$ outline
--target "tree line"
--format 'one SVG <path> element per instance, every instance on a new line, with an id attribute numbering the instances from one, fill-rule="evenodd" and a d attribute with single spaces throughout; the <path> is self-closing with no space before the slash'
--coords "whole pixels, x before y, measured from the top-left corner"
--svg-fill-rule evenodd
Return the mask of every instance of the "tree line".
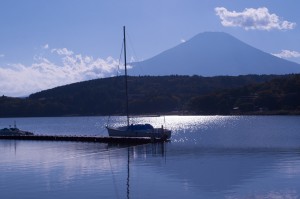
<path id="1" fill-rule="evenodd" d="M 247 85 L 240 88 L 230 89 L 225 90 L 195 97 L 189 101 L 189 109 L 194 111 L 197 114 L 220 114 L 224 115 L 235 114 L 300 114 L 300 75 L 286 75 L 286 76 L 274 79 L 264 83 Z"/>
<path id="2" fill-rule="evenodd" d="M 188 114 L 231 114 L 268 113 L 283 112 L 296 113 L 299 108 L 300 79 L 299 75 L 255 75 L 233 76 L 201 77 L 203 76 L 185 76 L 174 75 L 170 76 L 132 76 L 128 77 L 129 109 L 130 114 L 164 114 L 168 113 L 179 114 L 183 113 Z M 58 87 L 32 94 L 25 98 L 16 98 L 4 96 L 0 97 L 0 117 L 30 117 L 53 116 L 105 115 L 125 115 L 125 78 L 121 76 L 86 81 Z"/>

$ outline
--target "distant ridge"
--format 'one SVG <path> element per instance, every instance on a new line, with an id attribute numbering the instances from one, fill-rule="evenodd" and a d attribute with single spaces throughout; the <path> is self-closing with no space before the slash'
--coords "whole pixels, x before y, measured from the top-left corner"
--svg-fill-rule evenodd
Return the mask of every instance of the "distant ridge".
<path id="1" fill-rule="evenodd" d="M 42 91 L 32 94 L 27 98 L 16 98 L 0 96 L 0 117 L 29 117 L 52 116 L 72 116 L 95 115 L 123 115 L 125 112 L 125 105 L 124 76 L 104 78 L 75 83 Z M 129 113 L 142 115 L 149 114 L 153 115 L 169 113 L 180 113 L 186 111 L 187 106 L 191 100 L 200 95 L 205 95 L 226 89 L 235 89 L 246 85 L 262 83 L 269 81 L 275 78 L 287 78 L 290 76 L 266 75 L 226 76 L 212 77 L 190 76 L 182 76 L 174 75 L 170 76 L 143 76 L 135 77 L 131 76 L 128 78 L 129 96 Z"/>
<path id="2" fill-rule="evenodd" d="M 245 43 L 226 33 L 220 32 L 205 32 L 197 35 L 191 39 L 175 47 L 165 51 L 147 60 L 140 62 L 132 63 L 133 67 L 129 73 L 143 75 L 171 75 L 175 74 L 182 75 L 197 75 L 208 76 L 229 75 L 238 76 L 236 75 L 259 74 L 283 74 L 300 73 L 300 65 L 296 63 L 279 58 L 268 53 L 264 52 Z"/>

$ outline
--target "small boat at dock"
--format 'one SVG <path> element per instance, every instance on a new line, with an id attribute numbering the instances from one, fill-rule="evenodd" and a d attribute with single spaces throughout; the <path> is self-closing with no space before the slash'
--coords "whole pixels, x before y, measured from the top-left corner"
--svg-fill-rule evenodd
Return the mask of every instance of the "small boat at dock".
<path id="1" fill-rule="evenodd" d="M 35 135 L 31 132 L 20 130 L 18 127 L 17 129 L 16 123 L 14 123 L 14 127 L 12 127 L 0 129 L 0 136 L 22 136 Z"/>

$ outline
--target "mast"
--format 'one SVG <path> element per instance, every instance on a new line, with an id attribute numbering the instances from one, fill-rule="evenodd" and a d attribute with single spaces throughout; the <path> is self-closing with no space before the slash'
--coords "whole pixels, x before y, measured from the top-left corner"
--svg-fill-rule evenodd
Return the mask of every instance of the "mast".
<path id="1" fill-rule="evenodd" d="M 123 26 L 123 33 L 124 37 L 123 35 L 124 40 L 123 38 L 124 46 L 124 59 L 125 65 L 124 63 L 125 67 L 125 85 L 126 101 L 126 110 L 127 122 L 127 126 L 129 126 L 129 112 L 128 97 L 128 88 L 127 73 L 127 67 L 126 52 L 126 41 L 125 26 Z"/>

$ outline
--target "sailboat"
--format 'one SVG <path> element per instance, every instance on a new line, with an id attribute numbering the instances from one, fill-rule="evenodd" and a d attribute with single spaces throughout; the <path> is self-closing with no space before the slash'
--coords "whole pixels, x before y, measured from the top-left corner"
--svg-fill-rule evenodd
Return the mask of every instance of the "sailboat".
<path id="1" fill-rule="evenodd" d="M 123 28 L 123 34 L 124 54 L 125 76 L 125 83 L 126 103 L 126 107 L 127 125 L 118 127 L 112 127 L 106 126 L 109 136 L 114 137 L 149 137 L 147 138 L 166 140 L 170 139 L 171 135 L 171 130 L 164 128 L 163 125 L 159 128 L 155 128 L 150 124 L 130 124 L 129 110 L 128 105 L 128 85 L 126 55 L 126 36 L 125 25 Z"/>

